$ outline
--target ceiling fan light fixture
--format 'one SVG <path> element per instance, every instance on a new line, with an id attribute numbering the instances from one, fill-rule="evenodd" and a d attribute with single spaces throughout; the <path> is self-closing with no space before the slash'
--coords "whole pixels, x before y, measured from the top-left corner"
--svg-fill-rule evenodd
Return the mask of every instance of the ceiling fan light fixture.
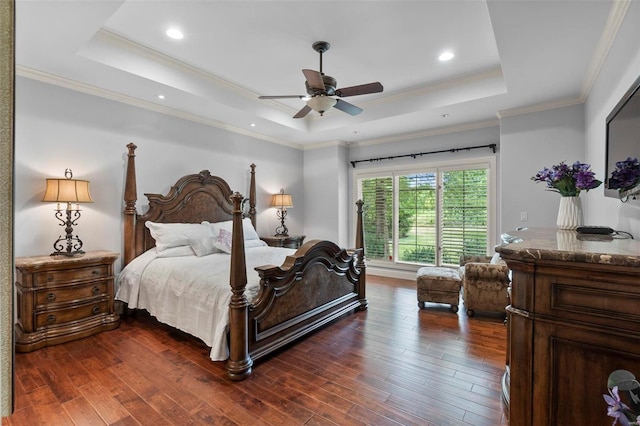
<path id="1" fill-rule="evenodd" d="M 317 111 L 321 116 L 330 108 L 334 108 L 353 116 L 363 113 L 362 109 L 342 99 L 344 97 L 383 92 L 383 85 L 379 82 L 375 82 L 347 87 L 337 88 L 337 83 L 336 79 L 323 73 L 322 60 L 322 54 L 329 49 L 329 43 L 323 41 L 319 41 L 312 44 L 313 49 L 320 54 L 320 64 L 319 71 L 308 69 L 301 70 L 306 78 L 305 85 L 308 95 L 281 95 L 259 96 L 259 99 L 282 99 L 297 98 L 305 101 L 305 106 L 296 113 L 293 117 L 295 119 L 305 118 L 311 111 Z M 341 99 L 333 98 L 334 95 Z"/>
<path id="2" fill-rule="evenodd" d="M 311 98 L 306 102 L 308 106 L 314 110 L 322 115 L 325 112 L 330 108 L 331 108 L 336 104 L 337 100 L 331 97 L 323 95 L 319 95 Z"/>

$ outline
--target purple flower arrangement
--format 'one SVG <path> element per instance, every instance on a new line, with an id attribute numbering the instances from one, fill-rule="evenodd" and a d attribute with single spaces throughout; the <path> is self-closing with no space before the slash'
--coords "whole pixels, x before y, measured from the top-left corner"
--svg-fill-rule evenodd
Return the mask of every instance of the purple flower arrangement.
<path id="1" fill-rule="evenodd" d="M 558 192 L 562 197 L 578 196 L 582 190 L 587 191 L 598 187 L 602 182 L 595 178 L 595 173 L 590 170 L 590 165 L 577 161 L 570 166 L 563 161 L 560 164 L 554 165 L 550 168 L 546 167 L 538 172 L 532 179 L 536 182 L 545 182 L 550 191 Z"/>
<path id="2" fill-rule="evenodd" d="M 608 183 L 608 187 L 612 189 L 618 189 L 620 192 L 628 190 L 634 187 L 640 183 L 640 161 L 636 158 L 629 157 L 624 161 L 616 162 L 616 167 L 611 174 Z"/>
<path id="3" fill-rule="evenodd" d="M 637 425 L 640 418 L 635 416 L 630 410 L 628 406 L 621 400 L 619 395 L 618 386 L 616 386 L 609 390 L 609 395 L 604 394 L 603 397 L 608 405 L 607 415 L 615 419 L 613 425 L 619 424 L 622 426 L 633 426 Z"/>
<path id="4" fill-rule="evenodd" d="M 625 370 L 617 370 L 610 374 L 608 382 L 608 388 L 609 394 L 604 394 L 603 397 L 608 406 L 607 409 L 607 415 L 614 418 L 613 425 L 619 424 L 622 426 L 638 426 L 640 423 L 640 415 L 635 414 L 633 410 L 621 399 L 619 385 L 624 383 L 625 393 L 628 397 L 629 403 L 636 407 L 640 406 L 640 399 L 638 396 L 640 385 L 633 374 L 629 371 Z"/>

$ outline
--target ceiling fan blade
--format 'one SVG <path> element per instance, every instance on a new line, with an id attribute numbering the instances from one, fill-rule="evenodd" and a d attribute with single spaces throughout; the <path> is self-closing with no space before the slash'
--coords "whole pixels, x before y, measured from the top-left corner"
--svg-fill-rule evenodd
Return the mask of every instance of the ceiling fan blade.
<path id="1" fill-rule="evenodd" d="M 319 90 L 324 92 L 326 89 L 321 73 L 317 71 L 308 69 L 303 69 L 302 71 L 306 79 L 309 86 L 310 87 L 315 90 Z"/>
<path id="2" fill-rule="evenodd" d="M 297 114 L 292 117 L 295 118 L 303 118 L 313 109 L 307 105 L 305 105 Z"/>
<path id="3" fill-rule="evenodd" d="M 335 95 L 341 97 L 345 97 L 359 95 L 374 93 L 382 92 L 383 88 L 382 83 L 377 82 L 343 88 L 337 89 L 336 88 Z"/>
<path id="4" fill-rule="evenodd" d="M 340 110 L 353 116 L 360 114 L 360 113 L 364 110 L 348 102 L 344 101 L 340 99 L 337 99 L 337 101 L 334 107 Z"/>
<path id="5" fill-rule="evenodd" d="M 279 99 L 294 98 L 301 99 L 305 97 L 304 95 L 276 95 L 272 96 L 259 96 L 259 99 Z"/>

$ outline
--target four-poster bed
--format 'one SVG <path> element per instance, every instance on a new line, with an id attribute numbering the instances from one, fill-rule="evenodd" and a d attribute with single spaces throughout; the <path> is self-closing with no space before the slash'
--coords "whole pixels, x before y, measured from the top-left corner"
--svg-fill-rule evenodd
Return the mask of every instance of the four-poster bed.
<path id="1" fill-rule="evenodd" d="M 255 165 L 251 165 L 249 199 L 245 200 L 241 194 L 232 192 L 226 181 L 205 171 L 180 178 L 171 188 L 167 195 L 145 194 L 150 205 L 146 213 L 139 215 L 136 208 L 137 190 L 135 168 L 135 144 L 129 144 L 125 186 L 123 275 L 144 256 L 155 256 L 160 247 L 152 237 L 154 226 L 184 227 L 184 224 L 205 224 L 216 230 L 228 227 L 231 241 L 227 256 L 229 281 L 225 283 L 228 307 L 222 315 L 223 320 L 228 322 L 228 340 L 225 332 L 223 344 L 228 345 L 227 373 L 232 380 L 242 380 L 250 375 L 253 361 L 268 354 L 349 312 L 367 309 L 365 289 L 366 282 L 362 220 L 362 201 L 358 202 L 356 249 L 342 249 L 330 241 L 314 240 L 306 243 L 296 251 L 283 248 L 247 246 L 246 233 L 255 234 L 256 203 Z M 284 261 L 280 266 L 253 264 L 258 261 L 253 252 L 265 252 L 269 250 L 280 250 Z M 149 291 L 142 287 L 133 291 L 124 284 L 126 296 L 118 299 L 136 307 L 138 293 L 142 295 Z M 207 268 L 225 253 L 217 253 L 200 257 L 186 256 L 190 265 L 205 261 Z M 252 268 L 257 270 L 255 296 L 247 295 L 247 274 L 253 274 Z M 243 214 L 244 201 L 249 203 L 248 214 Z M 220 243 L 224 231 L 220 231 L 217 238 L 216 243 Z M 196 271 L 186 270 L 183 275 L 191 275 Z M 158 264 L 169 259 L 155 259 Z M 142 270 L 153 269 L 151 263 Z M 177 284 L 171 282 L 173 294 Z M 172 306 L 180 303 L 171 301 Z"/>

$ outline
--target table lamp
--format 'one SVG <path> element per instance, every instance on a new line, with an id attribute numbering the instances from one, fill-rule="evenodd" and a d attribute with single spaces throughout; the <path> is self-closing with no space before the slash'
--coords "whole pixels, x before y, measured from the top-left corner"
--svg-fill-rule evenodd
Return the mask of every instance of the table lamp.
<path id="1" fill-rule="evenodd" d="M 293 208 L 292 195 L 284 193 L 284 189 L 281 189 L 280 193 L 272 195 L 271 206 L 277 208 L 277 217 L 281 220 L 281 225 L 276 228 L 276 232 L 275 236 L 281 236 L 285 237 L 288 236 L 288 230 L 285 224 L 285 220 L 287 212 L 287 208 Z"/>
<path id="2" fill-rule="evenodd" d="M 65 169 L 65 179 L 51 178 L 47 178 L 45 192 L 42 202 L 56 202 L 57 206 L 55 216 L 60 222 L 60 226 L 64 226 L 66 235 L 58 238 L 53 245 L 55 251 L 51 253 L 52 256 L 61 255 L 71 257 L 85 252 L 82 249 L 83 244 L 77 235 L 73 237 L 73 226 L 77 226 L 77 222 L 80 217 L 80 210 L 79 203 L 93 203 L 89 190 L 89 181 L 74 179 L 71 169 Z M 61 209 L 61 203 L 66 203 L 65 207 Z"/>

